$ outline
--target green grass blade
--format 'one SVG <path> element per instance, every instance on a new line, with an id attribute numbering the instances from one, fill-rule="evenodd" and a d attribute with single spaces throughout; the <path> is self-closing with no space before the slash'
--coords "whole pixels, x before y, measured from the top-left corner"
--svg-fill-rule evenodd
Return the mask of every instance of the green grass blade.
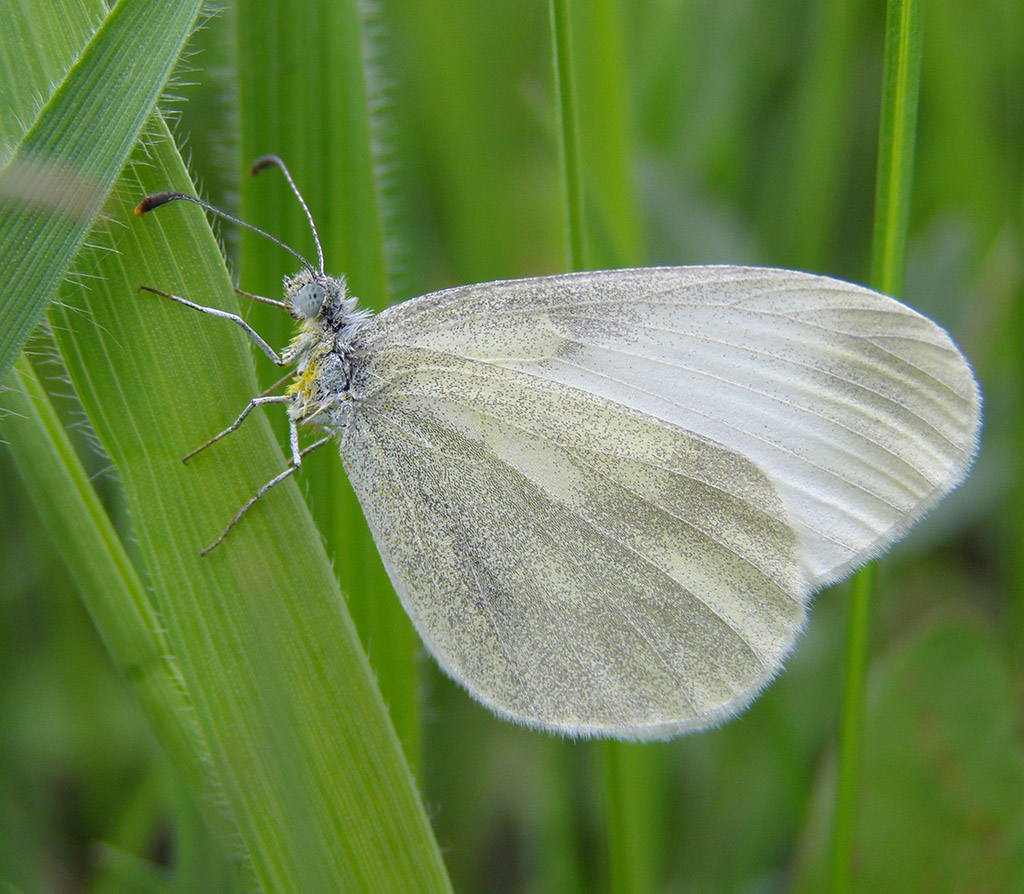
<path id="1" fill-rule="evenodd" d="M 873 288 L 893 296 L 901 296 L 906 262 L 906 256 L 922 58 L 923 30 L 923 8 L 920 0 L 890 0 L 887 11 L 885 55 L 876 183 L 871 276 L 870 283 Z"/>
<path id="2" fill-rule="evenodd" d="M 0 375 L 9 369 L 63 279 L 169 77 L 202 4 L 202 0 L 152 2 L 148 0 L 122 0 L 112 10 L 26 132 L 0 176 L 0 254 L 5 260 L 5 273 L 0 290 Z M 4 46 L 3 58 L 18 58 L 21 46 Z M 0 109 L 1 118 L 15 109 Z M 9 40 L 15 34 L 5 28 Z"/>
<path id="3" fill-rule="evenodd" d="M 224 843 L 238 834 L 230 814 L 219 807 L 222 791 L 210 767 L 209 752 L 182 684 L 181 675 L 148 594 L 117 535 L 41 383 L 25 356 L 20 357 L 0 393 L 0 431 L 26 488 L 56 548 L 60 554 L 120 675 L 130 684 L 151 725 L 195 803 L 210 805 L 206 818 Z"/>
<path id="4" fill-rule="evenodd" d="M 584 208 L 584 188 L 573 57 L 571 0 L 550 0 L 550 11 L 557 119 L 559 136 L 559 154 L 565 200 L 567 245 L 570 270 L 583 270 L 587 265 Z"/>
<path id="5" fill-rule="evenodd" d="M 838 758 L 831 858 L 831 889 L 836 892 L 849 891 L 851 885 L 854 833 L 856 829 L 864 722 L 864 707 L 867 678 L 871 620 L 871 605 L 875 581 L 875 568 L 873 564 L 861 570 L 850 580 L 848 601 L 843 691 L 839 722 Z"/>
<path id="6" fill-rule="evenodd" d="M 586 225 L 591 254 L 596 265 L 603 268 L 639 265 L 645 261 L 644 241 L 635 192 L 636 162 L 634 155 L 635 140 L 631 98 L 628 88 L 631 74 L 625 59 L 624 10 L 619 0 L 600 0 L 586 4 L 574 0 L 573 53 L 578 124 L 582 161 L 586 176 Z"/>
<path id="7" fill-rule="evenodd" d="M 661 745 L 603 741 L 599 751 L 603 773 L 604 819 L 609 868 L 609 890 L 615 894 L 641 893 L 657 889 L 661 871 L 661 850 L 664 835 L 663 818 L 659 811 L 658 786 L 663 784 L 663 768 L 658 760 Z"/>
<path id="8" fill-rule="evenodd" d="M 346 276 L 350 291 L 359 297 L 362 306 L 380 309 L 392 303 L 391 287 L 395 275 L 393 210 L 388 189 L 390 144 L 382 24 L 367 2 L 320 0 L 282 3 L 244 1 L 237 11 L 242 166 L 262 153 L 276 153 L 286 162 L 310 206 L 322 240 L 328 272 Z M 409 761 L 417 766 L 420 752 L 418 639 L 393 590 L 335 451 L 325 451 L 303 466 L 303 483 L 308 489 L 318 526 L 329 547 L 352 614 Z M 242 214 L 306 254 L 313 254 L 308 224 L 282 178 L 270 171 L 242 185 Z M 293 272 L 294 260 L 267 248 L 265 241 L 248 234 L 242 237 L 240 267 L 243 287 L 268 295 L 279 295 L 282 272 Z M 256 307 L 252 319 L 277 325 Z M 276 371 L 266 369 L 267 384 L 277 377 Z"/>
<path id="9" fill-rule="evenodd" d="M 94 241 L 117 250 L 97 250 L 79 262 L 93 277 L 89 290 L 68 290 L 52 313 L 55 336 L 77 392 L 105 450 L 118 468 L 148 579 L 230 810 L 259 883 L 267 890 L 367 890 L 447 887 L 443 867 L 409 774 L 313 525 L 292 481 L 281 485 L 255 506 L 225 543 L 204 560 L 197 555 L 251 493 L 284 465 L 265 418 L 248 420 L 244 429 L 182 466 L 180 457 L 229 422 L 255 391 L 249 349 L 241 332 L 147 293 L 137 294 L 139 284 L 155 284 L 208 303 L 236 304 L 217 246 L 201 213 L 191 206 L 167 208 L 139 220 L 130 213 L 140 196 L 159 188 L 192 189 L 167 133 L 158 129 L 147 137 L 153 145 L 135 155 L 106 211 L 109 225 L 94 233 Z"/>
<path id="10" fill-rule="evenodd" d="M 901 292 L 905 261 L 922 52 L 922 9 L 918 0 L 890 0 L 887 11 L 884 72 L 878 155 L 871 286 L 894 296 Z M 850 586 L 844 689 L 840 720 L 839 761 L 833 828 L 831 886 L 836 893 L 851 890 L 853 848 L 859 780 L 860 759 L 874 572 L 870 566 L 857 573 Z"/>
<path id="11" fill-rule="evenodd" d="M 8 3 L 4 6 L 5 28 L 0 34 L 0 58 L 3 66 L 2 89 L 0 101 L 4 114 L 0 116 L 0 163 L 6 164 L 14 153 L 26 130 L 38 115 L 42 107 L 79 57 L 107 13 L 103 0 L 34 0 L 34 2 Z"/>

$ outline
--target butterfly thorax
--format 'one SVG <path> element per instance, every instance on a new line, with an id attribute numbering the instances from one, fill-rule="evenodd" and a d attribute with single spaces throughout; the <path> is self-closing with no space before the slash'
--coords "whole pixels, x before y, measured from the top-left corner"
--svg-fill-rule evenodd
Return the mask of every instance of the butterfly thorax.
<path id="1" fill-rule="evenodd" d="M 281 358 L 288 364 L 294 365 L 296 376 L 286 392 L 292 400 L 288 412 L 297 422 L 323 426 L 337 431 L 342 428 L 348 412 L 351 375 L 352 344 L 355 336 L 370 316 L 369 312 L 356 309 L 357 298 L 347 294 L 345 280 L 306 269 L 291 277 L 286 277 L 284 283 L 285 300 L 289 311 L 299 322 L 298 330 Z"/>

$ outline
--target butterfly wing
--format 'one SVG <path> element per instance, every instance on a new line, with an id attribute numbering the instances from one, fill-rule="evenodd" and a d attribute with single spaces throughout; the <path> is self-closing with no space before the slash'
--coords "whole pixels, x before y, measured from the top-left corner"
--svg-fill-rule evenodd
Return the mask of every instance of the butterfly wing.
<path id="1" fill-rule="evenodd" d="M 751 458 L 776 485 L 800 537 L 802 556 L 815 586 L 836 580 L 901 537 L 912 523 L 962 480 L 976 450 L 981 400 L 970 368 L 945 331 L 907 306 L 867 289 L 824 277 L 773 268 L 712 267 L 650 268 L 552 276 L 458 288 L 422 297 L 383 313 L 380 344 L 403 343 L 521 371 L 531 377 L 566 383 L 699 434 Z"/>
<path id="2" fill-rule="evenodd" d="M 980 399 L 968 366 L 943 330 L 907 307 L 868 290 L 820 277 L 758 268 L 697 267 L 613 271 L 529 279 L 448 290 L 399 305 L 370 322 L 358 338 L 351 421 L 343 439 L 342 458 L 399 595 L 428 646 L 448 672 L 484 702 L 508 716 L 561 731 L 647 738 L 707 725 L 744 706 L 777 671 L 801 624 L 809 593 L 885 548 L 964 476 L 976 444 Z"/>
<path id="3" fill-rule="evenodd" d="M 801 578 L 793 533 L 772 484 L 745 458 L 699 437 L 559 383 L 527 382 L 522 373 L 411 348 L 387 352 L 388 384 L 353 414 L 342 455 L 392 580 L 422 638 L 448 672 L 480 699 L 507 716 L 568 732 L 652 736 L 706 724 L 751 697 L 780 663 L 802 621 L 807 590 Z"/>

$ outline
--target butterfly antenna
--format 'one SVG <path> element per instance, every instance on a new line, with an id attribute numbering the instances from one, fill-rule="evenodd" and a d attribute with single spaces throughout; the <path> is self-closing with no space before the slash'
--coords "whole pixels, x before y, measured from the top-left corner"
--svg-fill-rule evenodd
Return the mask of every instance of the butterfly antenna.
<path id="1" fill-rule="evenodd" d="M 319 272 L 324 275 L 324 262 L 322 248 L 314 220 L 305 201 L 282 159 L 272 154 L 259 157 L 251 165 L 248 172 L 250 176 L 254 176 L 268 167 L 276 167 L 281 170 L 296 198 L 302 207 L 310 227 L 315 244 L 319 265 Z"/>
<path id="2" fill-rule="evenodd" d="M 182 200 L 195 204 L 215 215 L 225 219 L 265 237 L 287 251 L 299 260 L 311 273 L 315 272 L 313 266 L 303 256 L 280 240 L 267 232 L 211 205 L 196 197 L 178 192 L 158 192 L 146 196 L 135 209 L 135 214 L 141 215 L 170 202 Z M 321 257 L 321 272 L 323 266 Z M 319 255 L 319 242 L 317 246 Z"/>

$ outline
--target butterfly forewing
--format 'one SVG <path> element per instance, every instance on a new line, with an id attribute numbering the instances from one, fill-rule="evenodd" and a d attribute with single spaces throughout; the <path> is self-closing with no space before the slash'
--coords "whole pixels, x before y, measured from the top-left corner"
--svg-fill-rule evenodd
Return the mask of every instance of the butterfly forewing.
<path id="1" fill-rule="evenodd" d="M 969 366 L 942 328 L 903 305 L 862 287 L 819 276 L 765 268 L 695 267 L 638 269 L 564 275 L 457 288 L 416 299 L 383 314 L 365 335 L 372 350 L 404 343 L 517 370 L 535 379 L 561 382 L 650 415 L 726 446 L 754 461 L 777 489 L 799 538 L 801 558 L 814 585 L 834 581 L 899 538 L 914 520 L 963 479 L 975 449 L 981 401 Z"/>

